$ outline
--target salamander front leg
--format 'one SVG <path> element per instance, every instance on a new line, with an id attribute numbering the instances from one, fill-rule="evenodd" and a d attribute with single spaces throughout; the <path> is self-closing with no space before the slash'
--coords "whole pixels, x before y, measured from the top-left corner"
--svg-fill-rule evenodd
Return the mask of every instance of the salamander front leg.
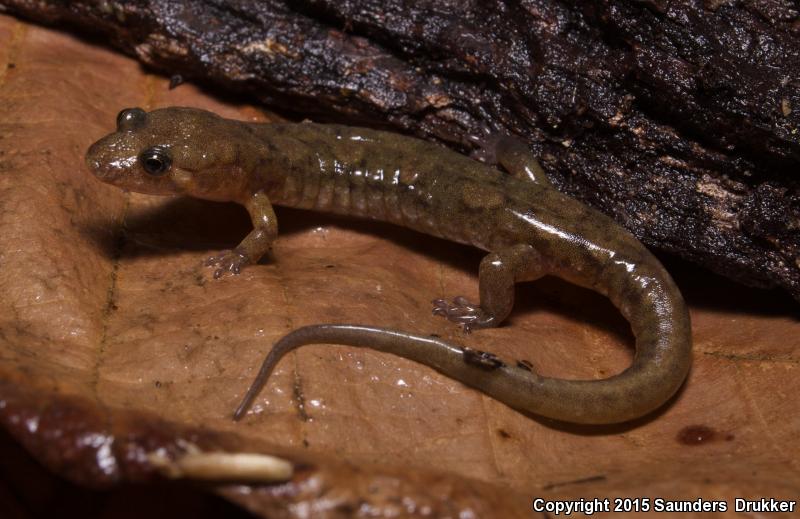
<path id="1" fill-rule="evenodd" d="M 205 266 L 216 266 L 214 273 L 214 278 L 219 278 L 228 273 L 236 275 L 240 273 L 242 267 L 256 262 L 269 251 L 277 235 L 278 230 L 276 217 L 270 201 L 263 191 L 258 191 L 243 203 L 249 213 L 254 228 L 234 250 L 223 251 L 219 254 L 208 258 L 205 262 Z"/>
<path id="2" fill-rule="evenodd" d="M 480 263 L 479 277 L 480 304 L 471 303 L 464 297 L 455 297 L 451 304 L 443 299 L 434 300 L 433 314 L 442 316 L 453 322 L 463 324 L 466 333 L 475 328 L 498 327 L 508 316 L 513 308 L 515 282 L 536 280 L 545 274 L 540 256 L 531 245 L 520 244 L 488 254 Z"/>

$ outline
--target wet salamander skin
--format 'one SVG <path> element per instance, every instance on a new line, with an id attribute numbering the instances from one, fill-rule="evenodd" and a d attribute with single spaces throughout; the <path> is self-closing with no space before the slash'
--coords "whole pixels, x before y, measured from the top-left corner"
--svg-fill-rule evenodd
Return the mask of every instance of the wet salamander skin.
<path id="1" fill-rule="evenodd" d="M 679 291 L 665 269 L 633 236 L 605 216 L 554 190 L 520 141 L 499 138 L 494 153 L 504 172 L 424 141 L 385 132 L 336 125 L 300 124 L 258 124 L 227 120 L 203 110 L 173 107 L 149 112 L 134 108 L 119 113 L 116 131 L 91 146 L 86 155 L 87 165 L 99 179 L 129 190 L 155 194 L 183 194 L 211 200 L 240 202 L 248 209 L 255 229 L 233 250 L 208 259 L 216 267 L 215 276 L 238 272 L 241 267 L 257 261 L 270 247 L 278 232 L 272 204 L 357 216 L 392 223 L 489 251 L 479 268 L 480 305 L 457 298 L 452 303 L 436 300 L 434 312 L 470 328 L 497 326 L 507 317 L 513 307 L 514 283 L 554 275 L 606 295 L 630 323 L 636 339 L 636 353 L 632 365 L 618 375 L 602 380 L 565 380 L 537 376 L 525 362 L 504 362 L 491 354 L 400 331 L 354 325 L 317 325 L 297 329 L 276 343 L 235 417 L 242 417 L 282 355 L 306 343 L 336 343 L 376 349 L 413 359 L 478 389 L 516 409 L 564 421 L 595 424 L 621 422 L 644 415 L 667 401 L 683 383 L 690 366 L 691 344 L 689 316 Z"/>

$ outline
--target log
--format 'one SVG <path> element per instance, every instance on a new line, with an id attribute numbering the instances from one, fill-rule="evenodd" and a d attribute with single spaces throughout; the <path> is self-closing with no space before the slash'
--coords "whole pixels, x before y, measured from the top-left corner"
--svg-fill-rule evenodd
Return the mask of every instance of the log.
<path id="1" fill-rule="evenodd" d="M 781 287 L 800 300 L 800 191 L 796 174 L 800 148 L 800 14 L 796 4 L 782 0 L 735 2 L 719 0 L 562 2 L 554 0 L 501 1 L 359 0 L 118 1 L 2 0 L 1 9 L 40 22 L 70 27 L 95 35 L 162 72 L 213 85 L 229 93 L 245 93 L 273 107 L 304 116 L 394 129 L 431 139 L 479 157 L 488 138 L 499 132 L 518 134 L 528 142 L 557 187 L 612 216 L 645 243 L 752 286 Z"/>

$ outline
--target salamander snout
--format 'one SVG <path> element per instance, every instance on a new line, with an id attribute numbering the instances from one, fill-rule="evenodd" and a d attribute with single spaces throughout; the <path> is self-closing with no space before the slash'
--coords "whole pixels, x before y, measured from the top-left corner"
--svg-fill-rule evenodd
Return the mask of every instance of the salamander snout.
<path id="1" fill-rule="evenodd" d="M 89 170 L 97 177 L 102 180 L 107 175 L 107 169 L 103 167 L 103 163 L 99 156 L 97 148 L 97 142 L 89 148 L 85 157 L 85 163 Z"/>
<path id="2" fill-rule="evenodd" d="M 152 194 L 174 194 L 182 190 L 175 182 L 175 178 L 170 176 L 173 166 L 172 154 L 167 146 L 149 146 L 139 142 L 135 135 L 125 132 L 117 132 L 101 139 L 88 148 L 85 158 L 86 166 L 98 180 L 127 190 Z"/>
<path id="3" fill-rule="evenodd" d="M 93 144 L 87 151 L 85 158 L 85 162 L 89 170 L 99 179 L 103 181 L 112 183 L 122 175 L 131 170 L 136 161 L 136 155 L 131 151 L 126 151 L 122 146 L 117 146 L 106 137 Z"/>
<path id="4" fill-rule="evenodd" d="M 104 163 L 101 159 L 99 146 L 99 142 L 92 144 L 87 151 L 85 158 L 85 163 L 88 168 L 94 175 L 100 179 L 102 179 L 108 174 L 108 169 L 104 167 Z"/>

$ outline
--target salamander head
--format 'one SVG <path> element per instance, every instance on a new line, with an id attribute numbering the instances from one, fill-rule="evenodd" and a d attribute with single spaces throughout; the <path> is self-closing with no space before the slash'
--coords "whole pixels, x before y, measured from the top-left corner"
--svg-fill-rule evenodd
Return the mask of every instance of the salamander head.
<path id="1" fill-rule="evenodd" d="M 86 164 L 98 179 L 124 189 L 151 194 L 185 194 L 213 200 L 236 200 L 246 187 L 248 173 L 242 157 L 258 157 L 258 143 L 244 123 L 222 118 L 210 112 L 194 108 L 172 107 L 146 112 L 138 107 L 122 110 L 117 117 L 117 130 L 96 142 L 87 151 Z"/>

